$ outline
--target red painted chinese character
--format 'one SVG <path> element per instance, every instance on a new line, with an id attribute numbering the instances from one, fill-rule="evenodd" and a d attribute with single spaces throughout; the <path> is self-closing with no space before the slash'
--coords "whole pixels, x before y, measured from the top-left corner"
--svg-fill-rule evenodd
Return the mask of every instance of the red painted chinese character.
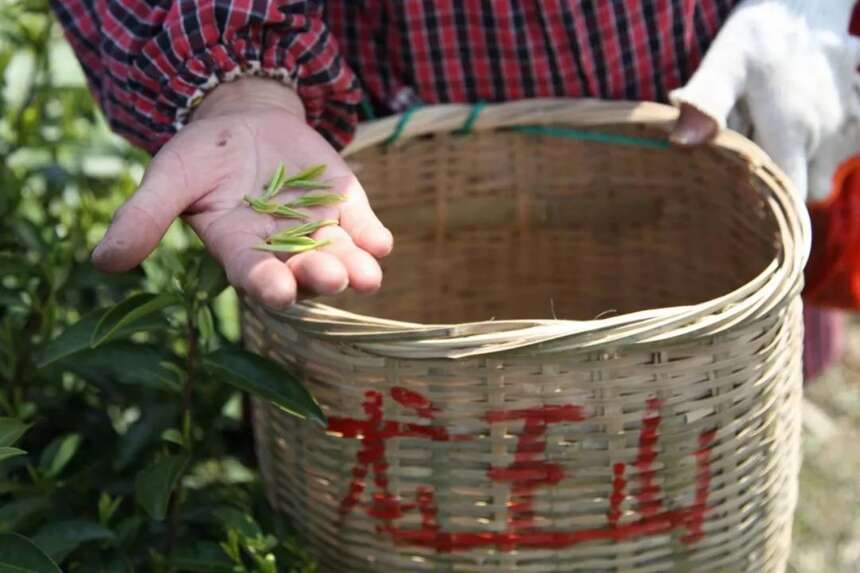
<path id="1" fill-rule="evenodd" d="M 560 482 L 565 476 L 564 470 L 559 464 L 542 461 L 546 447 L 545 437 L 548 424 L 583 421 L 584 417 L 582 408 L 575 406 L 545 406 L 538 408 L 507 411 L 491 411 L 486 418 L 491 424 L 507 421 L 524 420 L 523 432 L 519 435 L 514 456 L 514 462 L 506 468 L 491 468 L 487 474 L 491 481 L 511 483 L 511 500 L 508 513 L 508 532 L 516 534 L 534 527 L 533 497 L 536 489 L 543 486 L 551 486 Z"/>
<path id="2" fill-rule="evenodd" d="M 363 484 L 369 470 L 372 470 L 374 483 L 379 490 L 371 495 L 371 502 L 366 509 L 368 515 L 384 521 L 390 521 L 401 516 L 405 507 L 389 492 L 387 471 L 388 467 L 385 458 L 385 441 L 398 437 L 416 437 L 439 441 L 449 441 L 463 438 L 458 436 L 451 437 L 444 427 L 384 420 L 382 412 L 383 396 L 380 392 L 367 391 L 362 408 L 367 416 L 365 420 L 331 417 L 327 430 L 341 434 L 345 438 L 360 438 L 362 446 L 356 457 L 356 463 L 352 470 L 352 479 L 347 494 L 341 502 L 339 510 L 342 516 L 348 515 L 358 503 L 365 488 Z M 402 406 L 414 410 L 419 417 L 433 419 L 435 410 L 431 402 L 419 394 L 396 386 L 391 392 L 392 397 Z"/>
<path id="3" fill-rule="evenodd" d="M 382 412 L 383 394 L 369 390 L 363 406 L 367 419 L 330 418 L 329 430 L 348 438 L 359 438 L 362 444 L 352 471 L 352 480 L 340 507 L 341 517 L 346 517 L 360 502 L 368 473 L 372 472 L 375 489 L 364 511 L 379 522 L 377 530 L 387 534 L 397 543 L 431 548 L 443 552 L 489 547 L 502 551 L 518 549 L 556 549 L 594 540 L 624 540 L 640 536 L 663 534 L 680 527 L 687 528 L 682 541 L 693 543 L 702 538 L 710 483 L 710 451 L 716 436 L 715 431 L 703 432 L 699 437 L 696 459 L 696 480 L 694 500 L 690 507 L 667 511 L 660 499 L 661 490 L 654 480 L 661 418 L 659 414 L 661 402 L 655 398 L 647 401 L 639 435 L 637 456 L 631 465 L 637 469 L 637 487 L 633 495 L 637 502 L 638 520 L 622 523 L 622 505 L 628 497 L 629 480 L 625 476 L 628 465 L 621 463 L 614 464 L 606 527 L 572 531 L 549 531 L 536 528 L 533 500 L 536 489 L 556 485 L 566 476 L 562 466 L 545 460 L 547 427 L 551 424 L 575 423 L 586 419 L 580 406 L 544 406 L 539 408 L 489 412 L 486 419 L 491 424 L 523 420 L 522 432 L 518 437 L 513 461 L 508 467 L 493 467 L 488 472 L 489 480 L 498 483 L 510 483 L 511 489 L 506 530 L 499 532 L 445 532 L 439 526 L 434 492 L 428 486 L 417 488 L 413 502 L 404 502 L 391 494 L 388 484 L 385 444 L 390 438 L 415 437 L 436 441 L 469 440 L 469 436 L 450 435 L 444 427 L 384 420 Z M 433 421 L 437 410 L 429 400 L 415 392 L 395 387 L 390 394 L 396 402 L 421 417 Z M 394 525 L 395 520 L 416 509 L 421 515 L 420 528 L 404 529 Z"/>

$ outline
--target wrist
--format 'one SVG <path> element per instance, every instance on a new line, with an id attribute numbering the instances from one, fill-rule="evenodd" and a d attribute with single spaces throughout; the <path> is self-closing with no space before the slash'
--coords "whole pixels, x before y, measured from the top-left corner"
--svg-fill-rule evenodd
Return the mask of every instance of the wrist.
<path id="1" fill-rule="evenodd" d="M 276 109 L 289 113 L 305 121 L 305 110 L 302 101 L 292 88 L 274 79 L 251 77 L 246 77 L 220 84 L 205 96 L 192 114 L 191 121 L 207 118 L 258 111 L 269 111 Z"/>

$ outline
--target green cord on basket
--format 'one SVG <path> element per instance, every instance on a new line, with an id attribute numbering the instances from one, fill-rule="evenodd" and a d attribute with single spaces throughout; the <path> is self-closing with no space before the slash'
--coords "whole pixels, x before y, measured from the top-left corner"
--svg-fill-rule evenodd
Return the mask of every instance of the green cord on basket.
<path id="1" fill-rule="evenodd" d="M 630 145 L 658 149 L 669 149 L 670 143 L 666 140 L 597 132 L 554 126 L 532 125 L 525 126 L 512 126 L 510 130 L 533 135 L 542 135 L 611 144 Z"/>
<path id="2" fill-rule="evenodd" d="M 550 125 L 524 125 L 522 126 L 514 126 L 502 129 L 532 135 L 538 135 L 620 145 L 628 145 L 656 149 L 668 149 L 672 145 L 666 140 L 597 132 Z M 416 104 L 404 111 L 391 135 L 386 139 L 384 146 L 389 147 L 399 139 L 412 116 L 422 105 Z M 461 128 L 453 132 L 458 135 L 465 135 L 471 132 L 482 110 L 486 107 L 486 103 L 482 101 L 473 105 L 466 120 Z"/>
<path id="3" fill-rule="evenodd" d="M 407 124 L 413 115 L 421 106 L 419 103 L 408 108 L 401 116 L 394 130 L 384 143 L 384 147 L 389 147 L 395 143 L 401 136 Z"/>
<path id="4" fill-rule="evenodd" d="M 371 103 L 369 97 L 365 96 L 361 102 L 361 106 L 363 113 L 364 111 L 365 116 L 368 120 L 372 120 L 376 119 L 376 117 Z"/>
<path id="5" fill-rule="evenodd" d="M 461 128 L 453 132 L 458 135 L 466 135 L 471 132 L 480 114 L 486 105 L 485 101 L 480 101 L 473 105 L 466 120 Z"/>

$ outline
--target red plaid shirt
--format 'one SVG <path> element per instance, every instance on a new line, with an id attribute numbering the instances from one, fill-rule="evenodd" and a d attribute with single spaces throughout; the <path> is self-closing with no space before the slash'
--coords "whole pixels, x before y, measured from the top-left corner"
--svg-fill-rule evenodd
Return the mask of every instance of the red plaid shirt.
<path id="1" fill-rule="evenodd" d="M 136 144 L 154 152 L 181 126 L 195 102 L 217 83 L 251 73 L 279 78 L 295 87 L 307 110 L 309 121 L 335 145 L 344 145 L 351 136 L 364 99 L 377 114 L 395 113 L 414 103 L 497 101 L 544 96 L 597 97 L 613 99 L 665 100 L 667 91 L 681 84 L 693 71 L 736 0 L 53 0 L 53 6 L 82 64 L 92 88 L 114 129 Z"/>

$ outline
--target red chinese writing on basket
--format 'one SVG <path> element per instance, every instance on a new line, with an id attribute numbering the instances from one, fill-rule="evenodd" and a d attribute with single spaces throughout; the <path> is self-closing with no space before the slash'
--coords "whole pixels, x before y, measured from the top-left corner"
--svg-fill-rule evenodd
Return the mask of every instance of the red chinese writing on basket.
<path id="1" fill-rule="evenodd" d="M 339 507 L 341 516 L 346 517 L 358 506 L 378 522 L 377 530 L 404 544 L 427 547 L 443 552 L 489 547 L 502 551 L 521 549 L 555 549 L 595 540 L 624 540 L 641 536 L 663 534 L 678 528 L 685 528 L 684 541 L 692 544 L 702 538 L 704 517 L 707 509 L 710 480 L 710 450 L 716 431 L 702 432 L 698 438 L 694 500 L 689 507 L 670 510 L 664 506 L 654 471 L 661 420 L 659 399 L 648 399 L 639 432 L 637 455 L 633 463 L 637 471 L 632 485 L 627 478 L 627 464 L 615 463 L 605 527 L 567 531 L 543 530 L 537 527 L 533 504 L 536 490 L 559 484 L 567 475 L 563 466 L 545 460 L 547 429 L 554 424 L 577 423 L 587 419 L 583 408 L 573 405 L 490 411 L 486 417 L 488 424 L 522 422 L 522 430 L 517 439 L 513 462 L 508 467 L 491 467 L 487 478 L 494 483 L 508 484 L 511 488 L 504 531 L 446 532 L 440 528 L 434 491 L 428 487 L 417 488 L 413 501 L 405 501 L 390 492 L 386 458 L 386 442 L 394 438 L 411 437 L 443 442 L 472 440 L 471 436 L 452 434 L 444 427 L 434 424 L 437 409 L 423 395 L 401 388 L 393 388 L 389 394 L 399 405 L 430 421 L 429 425 L 388 420 L 383 417 L 384 395 L 375 391 L 366 392 L 364 404 L 365 419 L 330 418 L 328 430 L 347 438 L 360 438 L 362 446 L 356 456 L 349 488 Z M 621 506 L 629 491 L 636 500 L 640 519 L 621 524 Z M 414 510 L 421 516 L 419 528 L 399 528 L 394 522 Z M 369 501 L 361 503 L 369 483 L 368 475 L 372 475 L 373 491 L 368 492 Z"/>

